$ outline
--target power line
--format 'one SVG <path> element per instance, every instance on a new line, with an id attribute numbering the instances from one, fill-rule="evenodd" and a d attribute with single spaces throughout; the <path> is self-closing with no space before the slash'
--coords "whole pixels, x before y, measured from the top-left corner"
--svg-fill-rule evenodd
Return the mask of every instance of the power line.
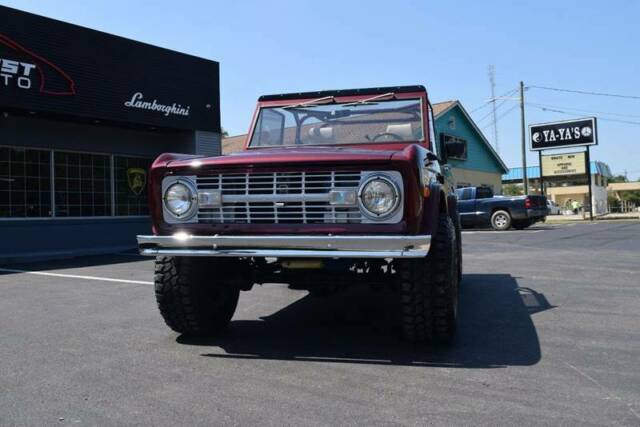
<path id="1" fill-rule="evenodd" d="M 481 122 L 492 116 L 493 112 L 493 109 L 491 110 L 479 119 L 478 118 L 477 122 Z M 495 106 L 496 111 L 498 109 L 499 109 L 502 105 L 506 103 L 506 100 L 502 100 L 502 102 L 501 102 Z"/>
<path id="2" fill-rule="evenodd" d="M 574 116 L 577 115 L 573 112 L 565 111 L 557 109 L 550 108 L 544 107 L 540 107 L 534 104 L 527 103 L 527 105 L 537 108 L 543 111 L 560 113 Z M 615 119 L 598 117 L 598 120 L 608 121 L 636 125 L 640 125 L 640 122 L 624 120 Z"/>
<path id="3" fill-rule="evenodd" d="M 501 107 L 509 101 L 512 101 L 512 99 L 503 99 L 495 106 L 496 110 L 500 109 Z M 485 120 L 493 114 L 493 111 L 491 110 L 479 119 L 478 118 L 477 122 L 481 122 Z"/>
<path id="4" fill-rule="evenodd" d="M 534 88 L 553 91 L 573 93 L 588 95 L 601 96 L 614 97 L 619 98 L 640 100 L 640 96 L 630 95 L 613 94 L 609 93 L 588 91 L 581 90 L 577 90 L 558 88 L 548 87 L 544 86 L 528 85 L 529 88 Z"/>
<path id="5" fill-rule="evenodd" d="M 500 102 L 496 104 L 495 109 L 498 110 L 509 101 L 516 101 L 520 98 L 510 98 L 510 95 L 512 95 L 519 90 L 517 88 L 508 92 L 503 95 L 493 98 L 489 100 L 487 105 L 491 104 L 496 100 L 500 100 Z M 493 111 L 491 110 L 479 119 L 477 121 L 478 123 L 485 120 L 493 114 Z"/>
<path id="6" fill-rule="evenodd" d="M 468 112 L 471 114 L 488 106 L 494 101 L 494 99 L 497 99 L 509 96 L 513 94 L 518 91 L 518 87 L 509 91 L 504 94 L 493 99 L 488 100 L 484 103 L 477 107 L 476 107 Z"/>
<path id="7" fill-rule="evenodd" d="M 593 114 L 597 114 L 617 116 L 623 117 L 640 118 L 640 115 L 626 114 L 619 113 L 607 112 L 588 110 L 571 107 L 565 107 L 553 105 L 546 104 L 532 103 L 527 103 L 528 105 L 540 107 L 556 108 L 564 110 L 570 110 L 587 113 Z"/>
<path id="8" fill-rule="evenodd" d="M 514 105 L 510 108 L 497 117 L 496 122 L 498 122 L 507 115 L 519 107 L 519 105 L 517 104 L 515 105 Z M 483 130 L 493 125 L 493 123 L 491 123 L 481 128 Z"/>

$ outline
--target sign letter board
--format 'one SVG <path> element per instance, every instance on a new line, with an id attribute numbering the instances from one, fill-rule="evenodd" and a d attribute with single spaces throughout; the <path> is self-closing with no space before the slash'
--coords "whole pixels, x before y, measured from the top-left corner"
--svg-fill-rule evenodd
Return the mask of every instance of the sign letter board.
<path id="1" fill-rule="evenodd" d="M 531 125 L 529 126 L 531 146 L 532 151 L 569 147 L 593 145 L 597 145 L 597 128 L 596 117 L 582 119 Z"/>
<path id="2" fill-rule="evenodd" d="M 542 161 L 542 171 L 543 177 L 548 177 L 568 175 L 584 175 L 586 172 L 586 157 L 584 152 L 580 152 L 576 153 L 570 153 L 551 155 L 543 155 L 541 159 Z"/>

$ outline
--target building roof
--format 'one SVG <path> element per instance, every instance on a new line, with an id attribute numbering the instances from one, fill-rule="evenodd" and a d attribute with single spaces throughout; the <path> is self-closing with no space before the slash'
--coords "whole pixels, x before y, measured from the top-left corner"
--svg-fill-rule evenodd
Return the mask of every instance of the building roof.
<path id="1" fill-rule="evenodd" d="M 591 174 L 598 174 L 603 176 L 608 177 L 612 176 L 608 164 L 598 161 L 592 161 L 590 164 Z M 502 181 L 518 181 L 523 179 L 523 167 L 516 167 L 514 168 L 510 168 L 508 173 L 504 174 L 502 177 Z M 540 178 L 540 166 L 527 166 L 527 175 L 528 179 L 536 179 Z"/>
<path id="2" fill-rule="evenodd" d="M 244 135 L 240 135 L 228 137 L 222 137 L 222 154 L 224 155 L 232 153 L 241 151 L 244 149 L 244 145 L 247 134 L 242 134 Z"/>
<path id="3" fill-rule="evenodd" d="M 640 190 L 640 182 L 620 182 L 618 183 L 609 183 L 607 187 L 608 192 L 609 191 L 636 191 Z"/>
<path id="4" fill-rule="evenodd" d="M 444 114 L 457 106 L 479 136 L 491 154 L 498 163 L 505 173 L 510 169 L 507 167 L 481 131 L 471 117 L 458 100 L 450 100 L 448 101 L 432 104 L 435 121 Z"/>
<path id="5" fill-rule="evenodd" d="M 455 105 L 458 101 L 452 100 L 448 100 L 450 101 L 446 101 L 432 104 L 433 113 L 435 117 L 437 117 L 441 115 Z"/>

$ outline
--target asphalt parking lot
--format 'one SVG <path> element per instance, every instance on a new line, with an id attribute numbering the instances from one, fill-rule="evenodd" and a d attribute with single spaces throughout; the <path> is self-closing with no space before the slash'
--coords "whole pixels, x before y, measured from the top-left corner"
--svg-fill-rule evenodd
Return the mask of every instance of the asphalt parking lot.
<path id="1" fill-rule="evenodd" d="M 195 341 L 179 336 L 166 328 L 154 304 L 151 260 L 128 254 L 5 267 L 0 273 L 0 425 L 397 425 L 561 425 L 640 425 L 640 222 L 617 222 L 541 225 L 522 231 L 497 232 L 474 230 L 463 233 L 465 275 L 460 290 L 460 321 L 458 337 L 450 348 L 413 347 L 398 340 L 387 293 L 356 289 L 319 300 L 280 284 L 266 285 L 241 295 L 240 305 L 226 335 L 214 339 Z"/>

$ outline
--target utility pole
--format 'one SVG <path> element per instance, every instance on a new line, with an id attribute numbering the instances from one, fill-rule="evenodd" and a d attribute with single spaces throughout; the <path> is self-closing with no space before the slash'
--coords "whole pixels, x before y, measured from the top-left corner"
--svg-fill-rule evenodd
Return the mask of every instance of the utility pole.
<path id="1" fill-rule="evenodd" d="M 499 154 L 498 132 L 497 123 L 496 109 L 495 86 L 495 69 L 494 65 L 489 65 L 488 70 L 489 77 L 491 88 L 491 94 L 492 110 L 494 142 L 495 150 Z"/>
<path id="2" fill-rule="evenodd" d="M 524 84 L 522 80 L 520 83 L 520 99 L 521 121 L 521 143 L 522 157 L 523 177 L 524 195 L 528 194 L 527 164 L 526 161 L 526 138 L 525 121 L 524 98 Z"/>

